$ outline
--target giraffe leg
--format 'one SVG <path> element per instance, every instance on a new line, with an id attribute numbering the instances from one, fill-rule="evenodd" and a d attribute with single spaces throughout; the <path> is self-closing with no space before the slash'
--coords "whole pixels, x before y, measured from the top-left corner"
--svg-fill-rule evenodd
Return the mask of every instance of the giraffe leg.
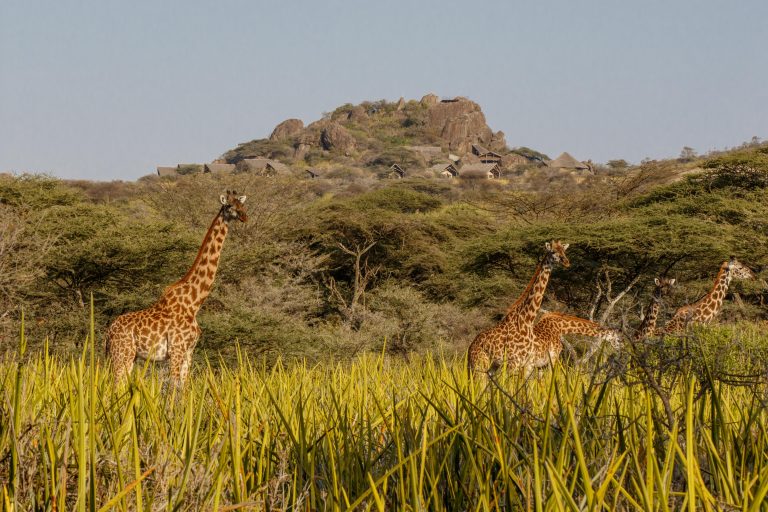
<path id="1" fill-rule="evenodd" d="M 469 358 L 468 364 L 472 374 L 478 376 L 486 374 L 490 369 L 490 358 L 486 351 L 481 351 L 475 354 L 471 354 Z"/>
<path id="2" fill-rule="evenodd" d="M 184 355 L 182 359 L 181 365 L 179 371 L 179 379 L 178 384 L 180 387 L 184 385 L 187 379 L 191 365 L 192 355 L 192 350 L 188 350 Z"/>
<path id="3" fill-rule="evenodd" d="M 188 376 L 191 365 L 193 351 L 200 334 L 200 328 L 196 326 L 186 337 L 182 335 L 177 336 L 170 350 L 171 368 L 171 377 L 177 387 L 182 387 L 185 383 Z"/>
<path id="4" fill-rule="evenodd" d="M 171 381 L 175 386 L 180 387 L 182 383 L 181 378 L 181 374 L 182 366 L 185 358 L 185 354 L 175 343 L 169 350 L 170 367 Z"/>
<path id="5" fill-rule="evenodd" d="M 116 382 L 120 382 L 125 380 L 131 372 L 133 367 L 136 356 L 136 348 L 131 336 L 117 336 L 110 339 L 110 352 L 109 354 Z"/>

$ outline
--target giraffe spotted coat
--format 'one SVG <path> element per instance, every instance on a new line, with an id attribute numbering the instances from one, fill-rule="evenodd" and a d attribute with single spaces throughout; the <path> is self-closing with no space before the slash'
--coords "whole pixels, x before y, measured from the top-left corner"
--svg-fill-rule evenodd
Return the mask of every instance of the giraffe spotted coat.
<path id="1" fill-rule="evenodd" d="M 234 191 L 220 197 L 222 206 L 208 229 L 194 262 L 188 272 L 177 282 L 168 287 L 157 302 L 146 309 L 121 315 L 109 327 L 106 338 L 106 348 L 116 379 L 120 380 L 129 374 L 137 357 L 154 361 L 170 360 L 171 379 L 178 385 L 184 384 L 189 371 L 193 350 L 202 331 L 196 321 L 197 313 L 210 292 L 216 273 L 224 241 L 228 231 L 228 223 L 236 219 L 242 222 L 247 221 L 247 214 L 243 206 L 246 196 L 237 196 Z"/>
<path id="2" fill-rule="evenodd" d="M 678 333 L 686 329 L 690 324 L 708 324 L 721 312 L 723 302 L 732 279 L 754 279 L 755 275 L 751 269 L 732 257 L 728 260 L 723 262 L 716 277 L 712 290 L 699 300 L 691 304 L 680 307 L 669 322 L 665 326 L 662 332 L 670 334 Z"/>
<path id="3" fill-rule="evenodd" d="M 570 333 L 596 337 L 600 342 L 607 341 L 613 348 L 618 350 L 621 346 L 621 333 L 617 330 L 606 328 L 595 322 L 574 316 L 556 312 L 551 312 L 542 316 L 534 327 L 535 341 L 527 357 L 514 362 L 516 367 L 525 367 L 528 374 L 535 367 L 542 367 L 555 362 L 558 358 L 563 349 L 562 336 Z M 591 346 L 586 359 L 599 347 L 601 343 L 596 343 Z M 511 361 L 507 364 L 512 365 Z"/>
<path id="4" fill-rule="evenodd" d="M 509 309 L 499 324 L 478 334 L 469 346 L 468 353 L 468 368 L 477 373 L 483 373 L 495 370 L 506 361 L 517 361 L 523 359 L 529 353 L 535 340 L 534 323 L 541 304 L 554 265 L 558 263 L 567 268 L 571 265 L 565 253 L 568 245 L 557 241 L 545 243 L 545 253 L 526 289 Z"/>
<path id="5" fill-rule="evenodd" d="M 676 280 L 662 277 L 654 280 L 655 286 L 650 303 L 648 304 L 647 311 L 643 319 L 634 336 L 634 340 L 642 340 L 653 336 L 658 333 L 656 331 L 656 326 L 661 309 L 662 302 L 666 296 L 668 296 L 675 284 Z"/>

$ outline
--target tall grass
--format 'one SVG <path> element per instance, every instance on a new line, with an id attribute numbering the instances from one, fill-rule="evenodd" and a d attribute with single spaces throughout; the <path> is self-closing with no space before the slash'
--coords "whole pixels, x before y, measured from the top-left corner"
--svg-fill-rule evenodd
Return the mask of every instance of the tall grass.
<path id="1" fill-rule="evenodd" d="M 478 510 L 760 510 L 768 492 L 767 384 L 742 387 L 700 381 L 692 374 L 668 384 L 675 420 L 671 425 L 655 392 L 559 365 L 527 381 L 512 373 L 489 381 L 470 380 L 462 360 L 434 356 L 408 362 L 370 355 L 345 364 L 266 366 L 241 356 L 237 368 L 208 364 L 196 368 L 186 389 L 176 391 L 152 365 L 135 369 L 130 382 L 115 387 L 111 373 L 95 355 L 92 338 L 79 359 L 63 361 L 44 350 L 30 355 L 22 350 L 0 361 L 0 480 L 3 510 Z"/>

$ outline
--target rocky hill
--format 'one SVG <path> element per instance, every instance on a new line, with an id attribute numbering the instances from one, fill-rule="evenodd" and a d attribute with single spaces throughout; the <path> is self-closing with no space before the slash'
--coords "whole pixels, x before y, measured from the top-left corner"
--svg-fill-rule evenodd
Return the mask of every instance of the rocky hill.
<path id="1" fill-rule="evenodd" d="M 491 154 L 504 166 L 533 163 L 547 159 L 547 156 L 527 148 L 508 149 L 504 133 L 490 129 L 480 106 L 475 102 L 463 97 L 441 99 L 433 94 L 427 94 L 419 101 L 411 100 L 364 102 L 358 105 L 346 104 L 325 115 L 319 120 L 306 125 L 299 119 L 288 119 L 278 124 L 267 139 L 259 139 L 244 143 L 222 155 L 219 161 L 234 164 L 246 159 L 265 157 L 296 167 L 332 168 L 341 166 L 362 168 L 373 172 L 385 170 L 396 164 L 411 171 L 423 171 L 436 164 L 449 163 L 462 159 L 464 163 L 480 163 L 483 154 Z M 506 157 L 503 163 L 499 157 Z"/>

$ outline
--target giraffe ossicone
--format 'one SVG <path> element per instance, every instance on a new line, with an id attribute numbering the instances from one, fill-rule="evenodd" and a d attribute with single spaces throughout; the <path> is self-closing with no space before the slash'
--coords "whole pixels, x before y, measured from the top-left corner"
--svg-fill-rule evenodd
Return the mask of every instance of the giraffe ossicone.
<path id="1" fill-rule="evenodd" d="M 159 300 L 146 309 L 120 315 L 109 327 L 106 338 L 106 348 L 116 380 L 120 380 L 129 374 L 137 357 L 155 361 L 170 360 L 171 378 L 179 386 L 185 382 L 190 368 L 193 351 L 201 332 L 196 320 L 197 313 L 210 292 L 217 270 L 224 241 L 228 232 L 228 224 L 235 220 L 245 222 L 248 216 L 244 208 L 245 196 L 239 196 L 232 190 L 220 196 L 221 207 L 205 235 L 196 258 L 188 271 L 180 280 L 166 288 Z"/>

